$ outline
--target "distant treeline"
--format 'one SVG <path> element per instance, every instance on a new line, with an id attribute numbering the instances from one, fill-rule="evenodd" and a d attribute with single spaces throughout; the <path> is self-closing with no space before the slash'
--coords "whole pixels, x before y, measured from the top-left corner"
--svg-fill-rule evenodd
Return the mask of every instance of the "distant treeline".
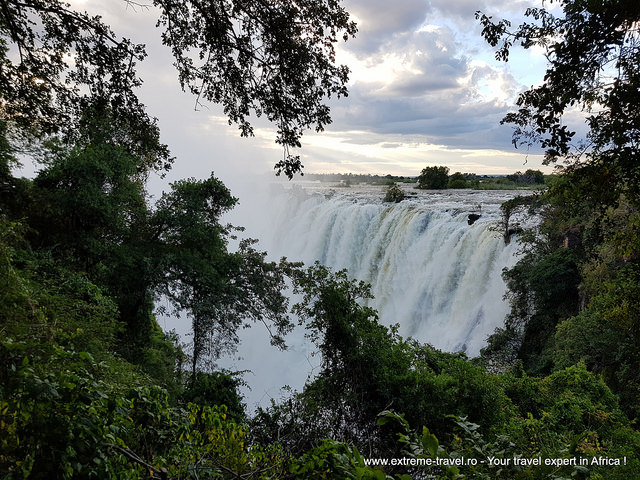
<path id="1" fill-rule="evenodd" d="M 509 175 L 480 175 L 473 173 L 466 173 L 456 172 L 449 175 L 449 168 L 445 166 L 426 167 L 418 176 L 407 176 L 368 174 L 338 173 L 320 174 L 316 173 L 306 174 L 304 179 L 329 183 L 338 183 L 345 187 L 361 183 L 384 185 L 392 185 L 396 183 L 417 183 L 416 188 L 427 189 L 462 189 L 466 188 L 475 189 L 496 189 L 519 188 L 530 186 L 543 185 L 545 181 L 545 176 L 541 171 L 529 169 L 523 173 L 519 171 Z"/>
<path id="2" fill-rule="evenodd" d="M 399 182 L 413 183 L 417 181 L 417 176 L 397 176 L 389 174 L 385 175 L 371 174 L 337 173 L 322 174 L 316 173 L 304 174 L 304 179 L 308 180 L 326 182 L 338 182 L 355 184 L 360 183 L 365 183 L 387 185 Z"/>

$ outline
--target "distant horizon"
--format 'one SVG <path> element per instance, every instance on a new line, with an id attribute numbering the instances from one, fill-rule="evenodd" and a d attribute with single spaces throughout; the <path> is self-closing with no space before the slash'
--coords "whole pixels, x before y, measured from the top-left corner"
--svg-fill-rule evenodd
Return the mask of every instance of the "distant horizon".
<path id="1" fill-rule="evenodd" d="M 384 177 L 401 178 L 418 178 L 419 174 L 415 175 L 398 175 L 387 173 L 388 174 L 370 173 L 340 172 L 323 173 L 313 172 L 305 172 L 302 178 L 295 177 L 292 181 L 304 179 L 304 177 L 316 175 L 321 176 L 321 175 L 330 176 L 347 176 L 351 175 L 356 176 L 368 176 L 386 178 Z M 465 175 L 475 175 L 479 177 L 489 177 L 491 178 L 504 177 L 518 173 L 514 172 L 495 174 L 480 174 L 472 172 L 450 172 L 453 173 L 461 173 Z M 554 175 L 542 172 L 545 175 Z M 541 171 L 540 169 L 530 169 L 535 170 Z M 521 170 L 520 173 L 524 173 Z"/>

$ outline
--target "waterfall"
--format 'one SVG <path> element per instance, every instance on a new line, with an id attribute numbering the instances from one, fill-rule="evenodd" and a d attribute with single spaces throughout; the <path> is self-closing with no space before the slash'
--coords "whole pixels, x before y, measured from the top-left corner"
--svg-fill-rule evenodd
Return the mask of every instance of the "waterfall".
<path id="1" fill-rule="evenodd" d="M 276 194 L 271 210 L 271 233 L 261 240 L 270 254 L 310 264 L 316 261 L 334 269 L 346 269 L 353 278 L 371 283 L 375 299 L 372 304 L 378 311 L 384 324 L 400 324 L 400 333 L 449 351 L 464 351 L 471 356 L 477 355 L 487 336 L 503 323 L 508 308 L 503 299 L 505 287 L 501 277 L 502 268 L 513 264 L 517 247 L 515 242 L 506 246 L 500 233 L 495 228 L 499 219 L 499 205 L 514 194 L 504 192 L 456 191 L 444 193 L 418 192 L 412 197 L 398 204 L 382 203 L 382 195 L 369 191 L 347 189 L 329 194 L 321 191 L 292 189 Z M 482 216 L 470 226 L 468 217 L 471 212 Z"/>
<path id="2" fill-rule="evenodd" d="M 499 205 L 514 196 L 515 192 L 458 190 L 445 192 L 419 191 L 403 185 L 409 198 L 397 204 L 383 203 L 384 187 L 334 188 L 312 185 L 277 188 L 268 198 L 251 205 L 251 218 L 244 221 L 251 233 L 259 231 L 260 246 L 275 260 L 285 255 L 290 261 L 301 261 L 309 265 L 316 261 L 335 270 L 346 269 L 351 277 L 371 284 L 374 297 L 370 304 L 379 312 L 381 322 L 387 325 L 400 324 L 399 333 L 446 351 L 464 351 L 470 356 L 476 356 L 494 329 L 502 324 L 509 307 L 503 299 L 505 286 L 501 276 L 502 270 L 516 262 L 517 241 L 506 245 L 497 226 L 500 216 Z M 280 380 L 294 377 L 296 368 L 308 373 L 318 361 L 311 356 L 311 349 L 300 332 L 290 340 L 292 350 L 284 354 L 283 364 L 267 366 L 272 360 L 272 350 L 261 353 L 245 347 L 240 351 L 245 362 L 235 366 L 251 369 L 258 379 L 266 374 L 255 370 L 275 369 Z M 470 213 L 481 216 L 470 226 L 468 219 Z"/>

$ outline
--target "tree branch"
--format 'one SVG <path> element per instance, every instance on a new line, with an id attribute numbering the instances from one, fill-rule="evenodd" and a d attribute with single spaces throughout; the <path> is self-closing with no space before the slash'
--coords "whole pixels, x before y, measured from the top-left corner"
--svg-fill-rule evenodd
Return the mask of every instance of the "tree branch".
<path id="1" fill-rule="evenodd" d="M 168 480 L 168 474 L 166 468 L 158 469 L 150 465 L 143 460 L 136 454 L 132 451 L 114 444 L 105 444 L 105 446 L 111 450 L 115 450 L 117 451 L 131 460 L 137 463 L 156 474 L 158 474 L 161 480 Z"/>

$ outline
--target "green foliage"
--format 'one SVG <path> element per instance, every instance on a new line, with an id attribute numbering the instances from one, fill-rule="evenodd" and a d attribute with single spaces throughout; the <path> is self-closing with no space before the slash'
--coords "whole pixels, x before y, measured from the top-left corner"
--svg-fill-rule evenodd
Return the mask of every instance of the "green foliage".
<path id="1" fill-rule="evenodd" d="M 103 375 L 109 372 L 110 366 L 105 363 L 97 363 L 89 353 L 78 353 L 49 344 L 49 352 L 32 352 L 25 357 L 24 345 L 8 339 L 2 343 L 2 353 L 9 373 L 2 383 L 1 409 L 2 447 L 1 469 L 9 474 L 9 478 L 69 478 L 74 475 L 103 475 L 109 479 L 115 476 L 110 470 L 119 468 L 108 460 L 108 450 L 104 443 L 119 443 L 125 435 L 132 444 L 141 442 L 140 433 L 152 425 L 140 423 L 138 433 L 132 419 L 135 413 L 134 402 L 126 399 L 122 392 L 110 397 L 114 382 L 105 383 Z"/>
<path id="2" fill-rule="evenodd" d="M 3 334 L 8 336 L 27 337 L 33 344 L 53 342 L 68 346 L 73 346 L 93 354 L 99 354 L 113 347 L 120 326 L 117 320 L 117 306 L 103 291 L 84 276 L 60 266 L 47 257 L 42 258 L 23 249 L 28 246 L 22 234 L 25 229 L 18 223 L 0 222 L 0 283 L 2 287 L 0 297 L 0 315 Z"/>
<path id="3" fill-rule="evenodd" d="M 559 368 L 565 368 L 579 362 L 583 362 L 591 371 L 602 372 L 613 368 L 620 356 L 618 349 L 625 341 L 615 329 L 612 324 L 593 311 L 585 311 L 560 323 L 557 328 L 553 353 L 555 365 Z"/>
<path id="4" fill-rule="evenodd" d="M 382 471 L 368 467 L 356 447 L 351 447 L 344 443 L 340 443 L 327 439 L 318 446 L 310 450 L 301 457 L 292 462 L 290 469 L 292 479 L 305 480 L 311 478 L 324 479 L 331 479 L 336 478 L 354 480 L 385 480 L 391 478 Z"/>
<path id="5" fill-rule="evenodd" d="M 308 399 L 300 398 L 302 409 L 308 410 L 307 415 L 317 418 L 327 418 L 317 424 L 325 432 L 321 436 L 329 434 L 334 439 L 361 439 L 373 436 L 374 420 L 383 397 L 388 396 L 393 387 L 384 383 L 391 372 L 405 371 L 408 367 L 406 355 L 402 355 L 403 346 L 396 341 L 397 335 L 377 322 L 377 314 L 373 309 L 361 305 L 359 301 L 371 297 L 369 284 L 352 282 L 344 271 L 333 273 L 317 263 L 306 271 L 294 271 L 294 292 L 302 294 L 302 301 L 294 306 L 293 310 L 306 325 L 309 338 L 316 344 L 322 356 L 322 372 L 317 380 L 308 385 Z M 359 402 L 362 406 L 357 409 L 352 408 Z M 367 403 L 361 402 L 366 397 Z"/>
<path id="6" fill-rule="evenodd" d="M 488 340 L 488 346 L 482 350 L 485 363 L 500 372 L 516 365 L 517 361 L 523 361 L 525 370 L 529 373 L 538 374 L 550 373 L 552 366 L 550 352 L 557 323 L 578 312 L 580 301 L 579 286 L 581 282 L 580 267 L 583 252 L 577 245 L 568 243 L 569 232 L 564 233 L 558 229 L 565 227 L 562 210 L 549 205 L 552 194 L 547 193 L 540 195 L 517 196 L 501 205 L 503 235 L 506 242 L 510 241 L 511 235 L 518 230 L 518 240 L 525 246 L 524 253 L 515 266 L 502 273 L 508 288 L 506 296 L 512 306 L 504 327 L 498 330 Z M 524 232 L 513 220 L 514 215 L 531 215 L 537 214 L 543 219 L 537 228 Z"/>
<path id="7" fill-rule="evenodd" d="M 506 274 L 513 308 L 507 330 L 509 335 L 494 336 L 490 341 L 491 358 L 515 358 L 511 354 L 497 348 L 496 340 L 511 348 L 520 342 L 530 347 L 528 357 L 534 361 L 524 361 L 528 373 L 548 372 L 550 368 L 564 368 L 583 360 L 591 371 L 602 374 L 611 388 L 620 395 L 624 412 L 633 417 L 638 416 L 638 366 L 636 360 L 640 342 L 635 333 L 638 314 L 638 260 L 637 255 L 638 233 L 636 208 L 624 197 L 619 198 L 618 207 L 600 208 L 593 198 L 580 198 L 580 188 L 572 184 L 571 179 L 561 176 L 556 179 L 549 190 L 541 199 L 544 203 L 542 223 L 519 264 Z M 527 342 L 517 324 L 524 321 L 536 326 Z M 530 342 L 531 338 L 539 338 L 537 349 L 542 355 L 535 354 L 536 342 Z M 525 359 L 524 351 L 517 347 L 518 357 Z"/>
<path id="8" fill-rule="evenodd" d="M 523 454 L 533 456 L 540 454 L 549 458 L 566 456 L 585 457 L 589 459 L 589 469 L 592 476 L 599 472 L 606 478 L 618 478 L 633 477 L 640 466 L 634 459 L 619 467 L 593 466 L 590 458 L 602 456 L 622 459 L 639 440 L 638 433 L 630 428 L 627 420 L 619 408 L 618 399 L 607 386 L 601 377 L 587 371 L 583 363 L 556 372 L 549 376 L 541 379 L 528 377 L 512 378 L 506 388 L 509 396 L 519 408 L 523 419 L 512 426 L 510 439 L 517 444 Z"/>
<path id="9" fill-rule="evenodd" d="M 629 265 L 617 271 L 616 279 L 609 280 L 602 286 L 598 295 L 592 298 L 588 309 L 576 316 L 570 318 L 559 324 L 555 337 L 556 346 L 553 351 L 554 359 L 559 368 L 582 360 L 593 371 L 602 374 L 612 388 L 620 395 L 623 407 L 628 414 L 634 417 L 640 416 L 640 378 L 637 354 L 639 341 L 637 334 L 638 282 L 637 265 Z"/>
<path id="10" fill-rule="evenodd" d="M 334 274 L 317 262 L 306 271 L 294 271 L 294 292 L 303 294 L 303 300 L 294 306 L 293 311 L 308 325 L 311 340 L 318 345 L 322 353 L 326 368 L 331 368 L 334 359 L 340 362 L 351 353 L 351 349 L 358 346 L 357 336 L 363 333 L 362 328 L 369 326 L 372 331 L 386 332 L 385 328 L 377 324 L 377 312 L 371 308 L 361 306 L 357 300 L 371 298 L 370 286 L 363 282 L 356 283 L 347 277 L 347 272 L 343 270 Z"/>
<path id="11" fill-rule="evenodd" d="M 560 370 L 541 380 L 540 385 L 544 397 L 549 399 L 557 406 L 550 412 L 553 417 L 558 410 L 558 406 L 562 407 L 566 405 L 564 397 L 568 395 L 583 398 L 583 405 L 575 410 L 578 416 L 576 420 L 580 422 L 585 420 L 597 425 L 597 421 L 604 426 L 610 419 L 605 412 L 610 412 L 609 415 L 618 415 L 617 408 L 617 400 L 601 378 L 587 371 L 583 363 L 563 370 Z M 585 424 L 574 424 L 566 421 L 561 416 L 555 421 L 567 428 L 579 431 L 584 429 Z M 598 409 L 603 409 L 603 416 L 593 412 Z"/>
<path id="12" fill-rule="evenodd" d="M 378 422 L 383 425 L 393 422 L 399 426 L 398 438 L 404 457 L 412 459 L 428 459 L 432 462 L 408 469 L 408 473 L 419 478 L 426 473 L 441 478 L 509 479 L 578 478 L 631 478 L 639 472 L 640 462 L 628 454 L 640 440 L 640 434 L 625 425 L 626 421 L 618 408 L 617 399 L 600 378 L 586 371 L 583 365 L 557 372 L 546 379 L 505 377 L 505 388 L 521 412 L 534 412 L 513 415 L 505 426 L 495 435 L 488 434 L 477 424 L 464 417 L 448 416 L 456 435 L 439 440 L 426 426 L 415 432 L 404 416 L 393 411 L 382 412 Z M 599 465 L 593 461 L 605 456 L 619 462 L 619 466 Z M 568 462 L 564 465 L 553 465 L 544 461 L 562 459 Z M 529 463 L 516 464 L 521 459 Z M 477 461 L 468 463 L 469 458 Z"/>
<path id="13" fill-rule="evenodd" d="M 147 478 L 150 470 L 158 475 L 163 471 L 172 477 L 196 478 L 200 475 L 212 475 L 227 479 L 249 474 L 278 476 L 286 469 L 287 459 L 275 446 L 264 448 L 247 445 L 246 428 L 228 419 L 225 407 L 189 405 L 186 410 L 169 407 L 167 393 L 156 387 L 144 387 L 130 381 L 119 385 L 117 378 L 109 377 L 117 363 L 113 360 L 96 364 L 91 355 L 57 348 L 49 358 L 36 358 L 34 363 L 24 356 L 19 345 L 9 341 L 2 344 L 2 353 L 9 371 L 0 391 L 0 425 L 2 453 L 0 457 L 0 469 L 10 478 Z"/>
<path id="14" fill-rule="evenodd" d="M 523 173 L 519 171 L 506 177 L 509 180 L 517 184 L 533 185 L 534 184 L 545 184 L 544 175 L 540 170 L 536 170 L 528 169 Z"/>
<path id="15" fill-rule="evenodd" d="M 201 417 L 220 417 L 221 427 L 232 438 L 245 436 L 245 429 L 229 423 L 216 405 L 227 401 L 235 418 L 245 417 L 234 379 L 197 376 L 197 367 L 206 354 L 216 355 L 235 344 L 237 328 L 254 319 L 270 327 L 274 344 L 283 345 L 282 335 L 290 328 L 284 291 L 284 265 L 265 262 L 265 254 L 254 249 L 255 240 L 242 240 L 236 253 L 226 250 L 235 228 L 220 223 L 220 217 L 236 204 L 228 189 L 217 179 L 179 181 L 154 205 L 150 205 L 144 185 L 151 171 L 169 167 L 168 150 L 158 142 L 157 129 L 133 103 L 114 106 L 119 94 L 130 94 L 124 77 L 123 92 L 80 98 L 72 91 L 57 90 L 57 100 L 69 106 L 69 135 L 51 136 L 38 147 L 42 167 L 33 181 L 13 178 L 9 167 L 15 164 L 12 146 L 17 137 L 10 136 L 3 120 L 1 134 L 0 303 L 1 361 L 0 392 L 3 447 L 0 462 L 12 478 L 90 478 L 144 478 L 150 471 L 160 475 L 161 468 L 196 477 L 200 465 L 217 475 L 232 477 L 259 468 L 261 473 L 279 468 L 280 460 L 262 469 L 263 464 L 278 455 L 276 446 L 260 450 L 235 442 L 210 465 L 194 457 L 210 458 L 208 452 L 220 446 L 210 428 L 204 437 L 190 447 L 173 436 L 186 413 L 168 405 L 196 398 L 211 405 Z M 99 20 L 67 12 L 68 7 L 56 1 L 32 2 L 28 7 L 54 30 L 36 33 L 37 42 L 25 45 L 35 66 L 58 61 L 40 46 L 79 27 L 82 32 L 100 30 L 97 38 L 78 37 L 75 47 L 91 49 L 87 42 L 113 42 Z M 192 360 L 192 381 L 184 389 L 183 356 L 175 335 L 162 333 L 154 317 L 154 301 L 159 295 L 169 300 L 169 306 L 192 317 L 196 340 Z M 60 118 L 45 108 L 54 97 L 45 90 L 64 78 L 53 75 L 38 97 L 22 99 L 44 107 L 27 118 L 10 104 L 12 92 L 0 85 L 11 127 L 23 136 L 26 127 L 35 126 L 40 134 L 58 130 Z M 31 21 L 12 2 L 2 6 L 3 20 L 19 20 L 13 41 L 21 42 L 20 34 L 30 35 Z M 94 64 L 81 72 L 90 76 L 72 78 L 70 82 L 89 82 Z M 235 449 L 234 455 L 246 463 L 224 464 L 226 455 Z M 55 32 L 56 22 L 70 14 L 70 24 Z M 78 55 L 75 67 L 82 69 L 86 58 Z M 66 36 L 57 47 L 64 51 Z"/>
<path id="16" fill-rule="evenodd" d="M 227 409 L 227 416 L 237 422 L 242 422 L 245 418 L 245 411 L 241 396 L 238 393 L 238 389 L 243 383 L 236 373 L 232 373 L 224 371 L 208 373 L 197 371 L 194 379 L 193 377 L 180 397 L 181 403 L 187 404 L 190 403 L 205 406 L 225 405 Z"/>
<path id="17" fill-rule="evenodd" d="M 157 372 L 154 381 L 136 371 L 135 367 L 110 353 L 118 329 L 116 304 L 84 276 L 68 271 L 19 248 L 25 245 L 19 225 L 2 222 L 0 232 L 0 251 L 1 317 L 0 362 L 4 367 L 0 372 L 0 470 L 6 478 L 147 478 L 150 471 L 194 478 L 203 471 L 230 479 L 249 472 L 277 472 L 286 468 L 286 458 L 274 447 L 249 447 L 244 440 L 246 429 L 228 419 L 225 408 L 217 406 L 229 399 L 235 417 L 242 418 L 242 405 L 230 393 L 238 385 L 228 376 L 203 376 L 183 395 L 200 399 L 212 406 L 192 406 L 185 410 L 170 406 L 168 393 L 154 384 L 175 377 L 175 348 L 160 335 L 155 341 L 165 344 L 163 353 L 157 361 L 148 358 L 157 347 L 150 345 L 139 363 L 150 363 L 159 371 L 160 359 L 168 364 L 169 372 Z"/>
<path id="18" fill-rule="evenodd" d="M 534 476 L 538 467 L 521 468 L 513 466 L 513 458 L 523 458 L 517 451 L 517 446 L 504 434 L 489 442 L 482 433 L 479 425 L 469 421 L 465 417 L 449 416 L 449 421 L 456 430 L 456 436 L 449 442 L 441 444 L 436 436 L 431 433 L 427 427 L 423 426 L 421 431 L 412 430 L 404 416 L 392 411 L 381 412 L 379 423 L 384 424 L 393 421 L 401 427 L 398 433 L 399 443 L 404 446 L 402 452 L 405 458 L 413 460 L 419 466 L 407 469 L 410 475 L 397 475 L 399 479 L 422 478 L 425 474 L 445 479 L 482 479 L 491 480 L 500 478 L 509 479 L 541 478 Z"/>
<path id="19" fill-rule="evenodd" d="M 416 188 L 423 189 L 442 189 L 447 188 L 448 180 L 449 168 L 445 166 L 433 166 L 431 167 L 426 167 L 422 170 L 420 175 L 418 176 L 418 180 Z"/>
<path id="20" fill-rule="evenodd" d="M 113 255 L 114 246 L 126 241 L 134 225 L 139 222 L 145 214 L 144 186 L 139 174 L 143 167 L 140 160 L 132 156 L 122 147 L 106 143 L 68 149 L 59 144 L 52 144 L 43 160 L 45 165 L 34 180 L 32 188 L 33 204 L 28 206 L 25 213 L 29 216 L 31 226 L 40 233 L 32 242 L 38 247 L 67 249 L 61 253 L 77 260 L 79 269 L 88 271 L 100 261 L 100 257 Z"/>
<path id="21" fill-rule="evenodd" d="M 134 156 L 123 146 L 113 144 L 104 131 L 110 132 L 110 118 L 93 118 L 93 128 L 85 130 L 82 144 L 72 148 L 58 141 L 52 141 L 47 145 L 42 158 L 44 165 L 30 186 L 29 201 L 24 203 L 19 214 L 26 216 L 30 227 L 28 239 L 32 248 L 86 275 L 117 301 L 119 318 L 128 329 L 127 344 L 121 347 L 121 352 L 133 357 L 132 349 L 139 353 L 141 345 L 150 337 L 154 322 L 151 317 L 152 297 L 149 287 L 152 271 L 150 263 L 143 257 L 151 253 L 145 244 L 146 237 L 151 236 L 148 220 L 150 213 L 147 205 L 144 181 L 150 168 L 145 159 Z"/>
<path id="22" fill-rule="evenodd" d="M 447 354 L 417 343 L 403 340 L 396 332 L 396 327 L 388 328 L 378 323 L 376 312 L 361 303 L 370 296 L 369 285 L 348 280 L 345 272 L 331 272 L 318 264 L 294 276 L 295 290 L 302 294 L 302 301 L 294 308 L 309 330 L 309 335 L 322 356 L 322 368 L 315 378 L 308 381 L 303 391 L 280 404 L 261 411 L 254 421 L 253 431 L 259 441 L 268 442 L 277 438 L 294 455 L 300 454 L 327 437 L 371 450 L 375 456 L 398 454 L 393 432 L 376 424 L 377 414 L 391 404 L 414 424 L 429 424 L 434 432 L 445 434 L 450 429 L 446 417 L 453 412 L 482 422 L 484 428 L 490 430 L 503 423 L 509 411 L 508 401 L 500 389 L 498 380 L 472 364 L 462 355 Z"/>
<path id="23" fill-rule="evenodd" d="M 578 287 L 580 280 L 576 254 L 570 249 L 558 249 L 547 255 L 539 256 L 527 254 L 520 260 L 516 266 L 503 273 L 509 289 L 507 296 L 511 304 L 511 311 L 506 321 L 508 330 L 513 334 L 520 336 L 520 344 L 517 355 L 524 363 L 525 370 L 532 373 L 548 373 L 552 367 L 548 350 L 551 346 L 556 324 L 561 320 L 578 312 Z"/>
<path id="24" fill-rule="evenodd" d="M 475 190 L 517 190 L 536 191 L 541 190 L 544 186 L 541 184 L 533 184 L 517 183 L 507 178 L 507 176 L 486 176 L 488 175 L 481 176 L 465 174 L 469 186 Z"/>
<path id="25" fill-rule="evenodd" d="M 225 407 L 205 407 L 189 404 L 186 415 L 181 415 L 178 423 L 173 423 L 175 444 L 162 459 L 158 459 L 158 465 L 164 464 L 170 478 L 200 478 L 208 476 L 219 478 L 232 479 L 250 477 L 261 479 L 280 478 L 284 476 L 290 460 L 277 445 L 263 447 L 258 445 L 249 445 L 247 439 L 247 428 L 229 419 Z"/>
<path id="26" fill-rule="evenodd" d="M 387 188 L 383 202 L 391 202 L 398 203 L 404 200 L 405 196 L 404 191 L 394 183 Z"/>
<path id="27" fill-rule="evenodd" d="M 447 188 L 456 189 L 462 189 L 469 188 L 472 186 L 468 182 L 466 176 L 460 172 L 456 172 L 450 176 L 448 181 Z"/>

